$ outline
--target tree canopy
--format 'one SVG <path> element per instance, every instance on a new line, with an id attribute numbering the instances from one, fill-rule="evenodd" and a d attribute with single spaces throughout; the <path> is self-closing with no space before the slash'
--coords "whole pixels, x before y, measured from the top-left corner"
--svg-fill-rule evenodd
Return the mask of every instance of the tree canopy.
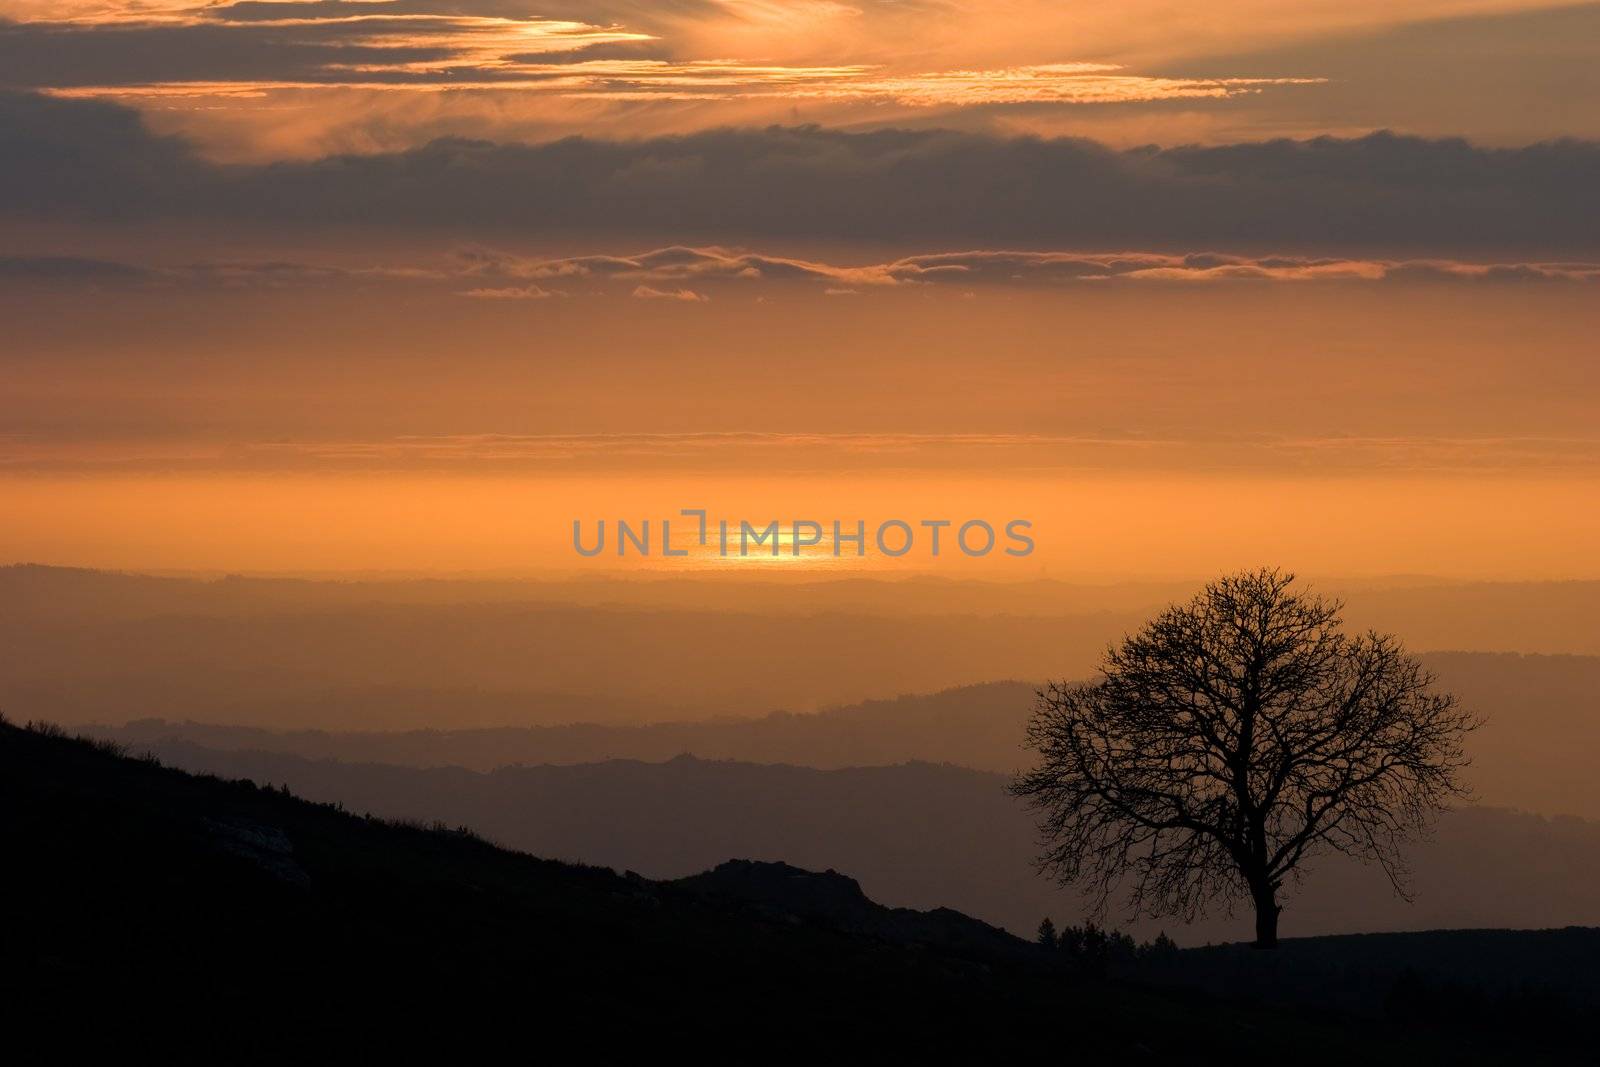
<path id="1" fill-rule="evenodd" d="M 1266 568 L 1212 582 L 1188 604 L 1170 608 L 1106 653 L 1098 680 L 1082 684 L 1052 684 L 1039 693 L 1026 740 L 1039 762 L 1011 786 L 1039 814 L 1043 841 L 1041 866 L 1061 881 L 1092 888 L 1102 909 L 1121 890 L 1135 914 L 1170 914 L 1190 921 L 1212 903 L 1253 902 L 1258 946 L 1276 945 L 1281 892 L 1315 854 L 1332 850 L 1377 861 L 1402 895 L 1407 893 L 1402 847 L 1454 799 L 1465 796 L 1463 737 L 1479 724 L 1390 635 L 1344 632 L 1340 603 L 1294 587 L 1294 575 Z"/>

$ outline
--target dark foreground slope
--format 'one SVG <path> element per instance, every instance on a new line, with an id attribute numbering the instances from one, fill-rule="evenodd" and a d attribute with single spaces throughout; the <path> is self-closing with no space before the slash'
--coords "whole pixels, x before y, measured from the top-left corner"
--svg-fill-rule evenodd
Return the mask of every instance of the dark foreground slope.
<path id="1" fill-rule="evenodd" d="M 999 963 L 1028 947 L 987 927 L 995 942 L 961 952 L 835 932 L 825 924 L 766 919 L 710 894 L 504 851 L 462 833 L 366 820 L 250 784 L 195 777 L 81 742 L 0 725 L 0 814 L 5 855 L 6 1005 L 18 1020 L 51 1010 L 106 1026 L 108 1015 L 140 1019 L 134 1043 L 205 1029 L 233 1041 L 316 1033 L 332 1022 L 380 1039 L 432 1028 L 459 1037 L 510 1029 L 531 1049 L 579 1040 L 601 1057 L 635 1040 L 705 1049 L 782 1035 L 779 1059 L 847 1046 L 961 1044 L 1000 1048 L 1026 1038 L 1027 1013 L 1074 994 L 1035 962 Z M 907 1025 L 918 1005 L 939 1005 L 937 1017 Z M 1162 1024 L 1176 1040 L 1190 1024 L 1180 1014 Z"/>
<path id="2" fill-rule="evenodd" d="M 91 1036 L 114 1039 L 131 1059 L 179 1041 L 204 1043 L 224 1061 L 292 1049 L 302 1058 L 347 1038 L 369 1050 L 441 1040 L 457 1048 L 491 1037 L 514 1040 L 531 1057 L 561 1049 L 604 1061 L 643 1047 L 711 1062 L 909 1056 L 985 1060 L 1071 1048 L 1075 1059 L 1280 1061 L 1283 1048 L 1295 1048 L 1298 1063 L 1461 1061 L 1453 1038 L 1435 1031 L 1395 1032 L 1296 1013 L 1231 1007 L 1189 994 L 1166 994 L 1092 981 L 1015 938 L 954 913 L 915 914 L 873 906 L 848 879 L 777 866 L 736 864 L 678 883 L 660 883 L 503 851 L 465 834 L 360 818 L 252 784 L 197 777 L 55 734 L 0 725 L 0 846 L 4 853 L 4 1004 L 8 1037 L 43 1023 L 59 1048 Z M 1482 1061 L 1497 1062 L 1505 1050 L 1479 1044 Z"/>
<path id="3" fill-rule="evenodd" d="M 590 765 L 505 767 L 491 773 L 307 760 L 266 752 L 205 750 L 176 741 L 148 745 L 163 761 L 192 771 L 285 784 L 298 795 L 392 818 L 439 819 L 469 827 L 508 847 L 667 878 L 689 875 L 734 856 L 849 871 L 877 901 L 918 908 L 948 906 L 1027 935 L 1044 915 L 1076 923 L 1090 906 L 1078 896 L 1059 889 L 1034 868 L 1038 847 L 1034 819 L 1006 790 L 1008 778 L 960 767 L 918 763 L 824 771 L 811 768 L 678 758 L 659 763 L 614 760 Z M 1318 856 L 1286 904 L 1284 936 L 1448 928 L 1600 926 L 1600 822 L 1467 807 L 1442 817 L 1434 834 L 1407 849 L 1415 901 L 1399 898 L 1380 868 L 1337 855 Z M 1214 911 L 1190 926 L 1146 918 L 1129 930 L 1146 941 L 1163 929 L 1183 945 L 1238 940 L 1249 932 L 1249 917 Z"/>

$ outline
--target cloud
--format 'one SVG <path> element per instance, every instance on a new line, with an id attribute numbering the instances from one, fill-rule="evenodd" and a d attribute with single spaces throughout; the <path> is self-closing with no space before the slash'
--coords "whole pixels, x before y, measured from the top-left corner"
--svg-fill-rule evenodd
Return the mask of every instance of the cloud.
<path id="1" fill-rule="evenodd" d="M 1248 257 L 1216 252 L 1171 253 L 974 250 L 920 254 L 868 264 L 837 264 L 717 246 L 671 246 L 631 255 L 584 255 L 558 258 L 528 257 L 470 244 L 453 250 L 439 262 L 350 266 L 287 261 L 226 261 L 159 265 L 65 256 L 0 257 L 0 279 L 17 284 L 123 286 L 165 289 L 184 287 L 266 288 L 395 285 L 442 288 L 464 298 L 499 301 L 536 301 L 569 296 L 568 290 L 546 287 L 553 280 L 584 284 L 587 294 L 626 293 L 636 299 L 707 303 L 713 291 L 761 296 L 777 286 L 835 297 L 899 291 L 954 290 L 971 297 L 976 287 L 1048 288 L 1119 285 L 1323 284 L 1600 283 L 1600 261 L 1481 261 L 1283 256 Z"/>
<path id="2" fill-rule="evenodd" d="M 494 288 L 477 288 L 460 291 L 458 295 L 469 298 L 495 300 L 544 300 L 558 294 L 535 285 Z"/>
<path id="3" fill-rule="evenodd" d="M 750 286 L 759 283 L 816 283 L 824 295 L 855 295 L 884 287 L 1003 285 L 1034 287 L 1116 282 L 1224 283 L 1229 282 L 1533 281 L 1575 283 L 1600 281 L 1600 262 L 1469 262 L 1435 259 L 1401 260 L 1282 256 L 1247 257 L 1210 252 L 1171 254 L 1151 252 L 1094 253 L 1011 250 L 980 250 L 915 255 L 874 264 L 839 265 L 718 247 L 673 246 L 629 256 L 584 256 L 550 259 L 522 257 L 472 247 L 456 253 L 468 274 L 519 278 L 572 278 L 598 281 Z M 682 297 L 683 290 L 666 293 L 641 285 L 633 295 Z"/>
<path id="4" fill-rule="evenodd" d="M 986 105 L 1109 104 L 1211 99 L 1219 100 L 1262 91 L 1267 88 L 1323 84 L 1319 77 L 1247 77 L 1173 78 L 1134 74 L 1113 63 L 1059 63 L 980 70 L 957 70 L 888 77 L 861 77 L 839 83 L 816 95 L 869 100 L 884 99 L 915 107 L 969 107 Z"/>
<path id="5" fill-rule="evenodd" d="M 632 290 L 631 296 L 636 299 L 655 300 L 665 300 L 690 303 L 707 302 L 710 298 L 703 294 L 687 288 L 681 288 L 674 290 L 662 290 L 641 284 Z"/>
<path id="6" fill-rule="evenodd" d="M 447 139 L 402 152 L 247 166 L 209 164 L 181 141 L 147 133 L 133 112 L 107 103 L 0 93 L 0 214 L 39 221 L 70 219 L 169 219 L 225 229 L 228 225 L 314 228 L 333 224 L 418 233 L 490 228 L 510 236 L 576 232 L 614 239 L 667 232 L 702 245 L 773 239 L 876 240 L 984 247 L 1048 243 L 1059 247 L 1277 249 L 1319 252 L 1371 248 L 1435 255 L 1500 248 L 1579 252 L 1600 247 L 1600 214 L 1593 211 L 1592 190 L 1600 185 L 1600 143 L 1563 140 L 1510 150 L 1392 135 L 1119 151 L 1078 139 L 1004 138 L 939 130 L 847 132 L 805 127 L 729 130 L 627 141 L 570 138 L 533 145 Z M 775 259 L 750 265 L 767 276 L 805 268 Z"/>
<path id="7" fill-rule="evenodd" d="M 454 257 L 468 274 L 526 278 L 573 278 L 607 280 L 705 281 L 750 280 L 783 281 L 848 281 L 863 284 L 892 284 L 897 280 L 884 265 L 851 268 L 715 246 L 699 247 L 676 245 L 630 255 L 587 255 L 554 259 L 524 257 L 475 246 L 458 249 Z"/>
<path id="8" fill-rule="evenodd" d="M 653 36 L 616 27 L 543 17 L 463 12 L 457 5 L 441 4 L 430 9 L 383 0 L 316 0 L 309 2 L 182 3 L 103 10 L 73 17 L 0 23 L 0 66 L 12 86 L 114 92 L 135 88 L 150 93 L 228 94 L 296 84 L 327 87 L 357 84 L 427 87 L 460 83 L 507 84 L 548 81 L 558 87 L 551 70 L 571 62 L 639 62 L 649 51 L 628 51 L 625 46 L 649 46 Z"/>
<path id="9" fill-rule="evenodd" d="M 746 39 L 736 52 L 681 56 L 654 34 L 599 20 L 597 12 L 575 20 L 506 12 L 492 4 L 400 3 L 390 0 L 207 3 L 175 1 L 158 7 L 128 6 L 0 25 L 0 65 L 12 86 L 134 98 L 262 96 L 287 90 L 349 88 L 426 91 L 500 90 L 572 100 L 693 101 L 769 98 L 787 107 L 796 99 L 898 104 L 913 108 L 1036 103 L 1098 104 L 1181 99 L 1221 99 L 1274 86 L 1313 83 L 1316 78 L 1157 77 L 1103 62 L 1051 62 L 976 68 L 886 71 L 882 41 L 878 43 L 879 62 L 772 61 L 771 46 Z M 697 11 L 701 24 L 732 13 L 713 4 Z M 831 4 L 823 13 L 832 18 L 852 13 L 845 5 Z"/>
<path id="10" fill-rule="evenodd" d="M 60 256 L 0 256 L 0 280 L 17 282 L 76 283 L 124 283 L 150 280 L 153 276 L 149 270 L 125 263 L 84 257 Z"/>
<path id="11" fill-rule="evenodd" d="M 810 121 L 852 128 L 906 124 L 1098 136 L 1125 147 L 1149 140 L 1228 142 L 1265 134 L 1351 133 L 1389 126 L 1420 133 L 1463 133 L 1509 145 L 1562 134 L 1600 136 L 1595 104 L 1600 60 L 1595 5 L 1552 4 L 1551 0 L 1418 0 L 1400 5 L 1369 0 L 1284 6 L 1280 0 L 1230 0 L 1219 7 L 1139 0 L 1097 5 L 1015 0 L 1002 6 L 935 0 L 313 0 L 262 3 L 257 0 L 0 0 L 0 82 L 11 87 L 106 95 L 139 106 L 165 131 L 184 131 L 218 157 L 255 160 L 415 147 L 441 135 L 539 139 L 579 133 L 630 137 L 724 126 Z"/>
<path id="12" fill-rule="evenodd" d="M 240 442 L 223 447 L 169 442 L 140 443 L 18 438 L 0 441 L 0 472 L 137 471 L 360 471 L 507 472 L 655 470 L 662 471 L 912 471 L 1163 471 L 1184 470 L 1345 473 L 1545 471 L 1587 474 L 1600 468 L 1600 438 L 1585 436 L 1484 434 L 1453 436 L 1312 436 L 1220 432 L 1186 436 L 969 433 L 705 433 L 463 434 Z"/>
<path id="13" fill-rule="evenodd" d="M 0 256 L 0 279 L 14 284 L 119 286 L 162 289 L 189 287 L 252 288 L 282 288 L 344 284 L 368 286 L 378 283 L 432 284 L 454 276 L 431 266 L 389 265 L 358 267 L 276 260 L 199 262 L 170 264 L 138 264 L 90 257 L 47 255 L 43 256 Z"/>

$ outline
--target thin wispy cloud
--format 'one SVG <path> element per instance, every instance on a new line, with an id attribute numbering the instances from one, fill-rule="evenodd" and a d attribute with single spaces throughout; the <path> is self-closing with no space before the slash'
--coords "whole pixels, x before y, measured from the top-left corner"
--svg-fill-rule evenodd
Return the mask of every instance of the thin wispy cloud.
<path id="1" fill-rule="evenodd" d="M 1000 104 L 1104 104 L 1188 100 L 1221 99 L 1276 87 L 1321 84 L 1325 79 L 1310 77 L 1256 77 L 1174 78 L 1135 74 L 1116 64 L 1084 63 L 1060 63 L 995 69 L 933 72 L 901 77 L 866 77 L 832 88 L 832 95 L 888 99 L 904 105 L 928 107 L 964 107 Z"/>
<path id="2" fill-rule="evenodd" d="M 634 288 L 630 295 L 636 299 L 685 303 L 701 303 L 706 302 L 710 299 L 704 294 L 688 288 L 665 290 L 646 285 L 639 285 Z"/>
<path id="3" fill-rule="evenodd" d="M 712 293 L 759 298 L 775 289 L 833 297 L 949 290 L 966 295 L 976 288 L 1093 289 L 1110 285 L 1373 284 L 1547 283 L 1567 286 L 1600 284 L 1600 262 L 1475 262 L 1440 259 L 1393 260 L 1283 256 L 1246 257 L 1210 252 L 1179 254 L 1148 252 L 1101 253 L 977 250 L 915 255 L 877 263 L 847 265 L 718 247 L 673 246 L 628 256 L 600 255 L 548 258 L 517 255 L 474 246 L 458 249 L 435 261 L 360 266 L 274 261 L 158 265 L 69 256 L 0 257 L 0 279 L 49 286 L 175 288 L 324 288 L 384 285 L 446 289 L 463 298 L 488 301 L 545 301 L 552 298 L 624 296 L 646 301 L 708 303 Z"/>
<path id="4" fill-rule="evenodd" d="M 744 470 L 797 473 L 924 471 L 1093 472 L 1215 472 L 1351 474 L 1394 473 L 1559 473 L 1591 475 L 1600 470 L 1600 436 L 1470 435 L 1297 436 L 1261 433 L 1192 435 L 1180 438 L 1139 435 L 1065 435 L 985 433 L 913 433 L 697 432 L 685 433 L 503 434 L 407 435 L 381 439 L 234 442 L 223 448 L 199 443 L 88 442 L 11 436 L 0 440 L 0 471 L 11 473 L 205 471 L 351 472 L 364 470 L 456 473 L 665 471 L 719 473 Z"/>
<path id="5" fill-rule="evenodd" d="M 516 17 L 412 9 L 390 0 L 241 0 L 235 3 L 100 8 L 56 18 L 36 17 L 0 30 L 0 44 L 24 45 L 51 58 L 24 66 L 35 73 L 30 86 L 67 96 L 138 98 L 257 97 L 288 90 L 343 89 L 430 91 L 497 90 L 575 99 L 703 101 L 773 98 L 885 102 L 914 107 L 962 107 L 989 104 L 1048 103 L 1094 104 L 1226 97 L 1276 86 L 1315 84 L 1315 77 L 1228 77 L 1180 78 L 1145 75 L 1115 63 L 1067 61 L 973 69 L 891 71 L 884 63 L 801 63 L 675 54 L 657 35 L 613 25 L 532 16 Z M 183 43 L 212 46 L 231 56 L 238 74 L 219 78 L 220 66 L 205 48 L 183 49 Z M 126 55 L 106 56 L 108 45 L 153 53 L 147 70 Z"/>
<path id="6" fill-rule="evenodd" d="M 496 300 L 544 300 L 562 294 L 534 285 L 493 288 L 474 288 L 459 291 L 458 295 L 473 299 Z"/>
<path id="7" fill-rule="evenodd" d="M 458 254 L 471 274 L 491 273 L 508 277 L 751 283 L 766 282 L 813 282 L 825 285 L 824 293 L 860 292 L 838 286 L 874 287 L 977 284 L 1039 286 L 1117 281 L 1215 283 L 1249 281 L 1303 282 L 1332 281 L 1534 281 L 1579 283 L 1600 281 L 1600 262 L 1469 262 L 1438 259 L 1396 260 L 1282 256 L 1246 257 L 1209 252 L 1182 255 L 1150 252 L 1094 253 L 999 250 L 975 250 L 910 256 L 880 263 L 850 266 L 715 247 L 696 248 L 676 246 L 629 256 L 583 256 L 555 259 L 528 258 L 472 248 Z"/>

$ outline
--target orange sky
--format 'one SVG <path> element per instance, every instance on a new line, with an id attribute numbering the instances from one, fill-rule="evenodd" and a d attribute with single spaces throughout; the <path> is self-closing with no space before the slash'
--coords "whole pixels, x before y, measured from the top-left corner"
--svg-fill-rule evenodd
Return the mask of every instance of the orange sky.
<path id="1" fill-rule="evenodd" d="M 21 346 L 4 371 L 10 413 L 0 558 L 132 568 L 594 571 L 619 566 L 615 557 L 581 560 L 570 548 L 570 521 L 662 519 L 694 505 L 736 522 L 956 519 L 1033 520 L 1038 547 L 1029 558 L 870 558 L 849 565 L 1004 577 L 1193 575 L 1268 560 L 1321 573 L 1593 578 L 1600 477 L 1592 348 L 1600 308 L 1581 287 L 1253 283 L 1073 292 L 1018 290 L 868 292 L 845 298 L 793 287 L 715 288 L 707 301 L 639 300 L 624 288 L 546 300 L 472 301 L 444 292 L 397 306 L 369 292 L 258 291 L 37 297 L 11 312 Z"/>
<path id="2" fill-rule="evenodd" d="M 657 517 L 700 502 L 733 520 L 1033 519 L 1039 547 L 1028 559 L 938 560 L 997 577 L 1024 568 L 1068 575 L 1187 575 L 1266 562 L 1345 574 L 1431 573 L 1481 577 L 1592 576 L 1600 444 L 1594 338 L 1600 335 L 1600 4 L 1489 0 L 1072 4 L 946 0 L 235 0 L 228 3 L 0 0 L 0 320 L 0 560 L 159 568 L 574 570 L 568 538 L 572 518 Z M 866 567 L 934 566 L 919 554 Z"/>
<path id="3" fill-rule="evenodd" d="M 1600 541 L 1600 479 L 1388 476 L 1339 479 L 1211 475 L 1181 477 L 1092 475 L 985 478 L 939 476 L 753 479 L 748 476 L 682 479 L 380 476 L 190 476 L 0 480 L 0 558 L 128 569 L 227 571 L 497 571 L 524 574 L 640 572 L 692 575 L 735 567 L 760 573 L 899 575 L 924 572 L 1001 580 L 1050 577 L 1080 579 L 1177 578 L 1244 568 L 1264 560 L 1314 573 L 1342 575 L 1422 574 L 1473 579 L 1594 579 L 1593 545 Z M 674 545 L 695 529 L 679 508 L 699 505 L 718 517 L 763 527 L 769 520 L 867 521 L 868 557 L 836 561 L 824 551 L 778 557 L 660 559 L 660 519 L 672 520 Z M 1037 547 L 1027 558 L 967 558 L 952 551 L 947 528 L 938 560 L 927 554 L 925 540 L 899 559 L 886 559 L 871 546 L 871 532 L 880 520 L 988 518 L 998 531 L 1010 518 L 1028 517 Z M 615 520 L 652 523 L 654 557 L 615 559 Z M 607 552 L 591 561 L 571 551 L 571 521 L 583 518 L 585 543 L 593 544 L 595 518 L 608 520 Z"/>

